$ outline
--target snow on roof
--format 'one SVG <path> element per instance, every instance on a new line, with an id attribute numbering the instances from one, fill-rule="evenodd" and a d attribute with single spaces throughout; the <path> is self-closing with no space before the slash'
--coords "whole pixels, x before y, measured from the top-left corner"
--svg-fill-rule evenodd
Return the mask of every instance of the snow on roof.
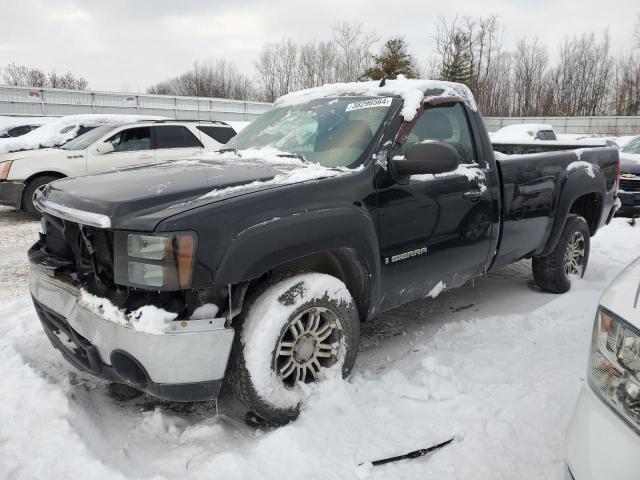
<path id="1" fill-rule="evenodd" d="M 464 84 L 443 81 L 412 79 L 407 79 L 400 75 L 397 80 L 387 80 L 384 86 L 380 87 L 380 81 L 371 81 L 329 84 L 322 86 L 290 93 L 281 97 L 275 102 L 275 106 L 282 106 L 299 104 L 320 98 L 349 95 L 368 96 L 400 96 L 405 101 L 401 113 L 406 121 L 411 121 L 414 117 L 424 98 L 444 96 L 456 96 L 461 98 L 471 110 L 477 110 L 477 106 L 472 93 Z"/>
<path id="2" fill-rule="evenodd" d="M 46 124 L 39 128 L 19 137 L 0 139 L 0 154 L 23 150 L 28 150 L 61 145 L 65 143 L 76 136 L 80 126 L 89 127 L 94 127 L 107 124 L 119 124 L 147 120 L 153 120 L 166 119 L 166 117 L 138 115 L 116 114 L 81 114 L 62 117 L 53 122 Z"/>
<path id="3" fill-rule="evenodd" d="M 0 130 L 2 130 L 13 127 L 17 126 L 28 125 L 42 125 L 53 122 L 59 119 L 55 117 L 20 117 L 4 116 L 0 116 Z"/>

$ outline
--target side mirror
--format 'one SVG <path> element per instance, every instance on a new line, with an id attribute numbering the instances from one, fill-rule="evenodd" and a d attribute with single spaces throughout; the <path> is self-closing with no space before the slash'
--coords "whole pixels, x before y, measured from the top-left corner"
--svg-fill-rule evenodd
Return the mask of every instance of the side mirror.
<path id="1" fill-rule="evenodd" d="M 114 147 L 112 143 L 107 142 L 103 142 L 96 145 L 96 153 L 101 154 L 106 154 L 111 153 L 114 151 Z"/>
<path id="2" fill-rule="evenodd" d="M 423 143 L 417 143 L 408 147 L 405 153 L 404 159 L 393 160 L 393 165 L 397 174 L 401 176 L 407 176 L 417 174 L 436 174 L 448 172 L 455 170 L 461 162 L 461 158 L 458 152 L 451 146 L 445 143 L 439 142 L 427 142 Z"/>

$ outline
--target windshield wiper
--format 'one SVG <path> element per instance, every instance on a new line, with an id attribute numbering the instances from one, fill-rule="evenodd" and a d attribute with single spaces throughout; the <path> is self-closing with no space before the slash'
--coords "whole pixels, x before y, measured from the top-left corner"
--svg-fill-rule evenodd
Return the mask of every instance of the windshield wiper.
<path id="1" fill-rule="evenodd" d="M 307 161 L 303 154 L 299 153 L 295 153 L 285 152 L 287 153 L 282 153 L 277 155 L 278 157 L 287 158 L 296 158 L 304 162 L 306 162 Z"/>

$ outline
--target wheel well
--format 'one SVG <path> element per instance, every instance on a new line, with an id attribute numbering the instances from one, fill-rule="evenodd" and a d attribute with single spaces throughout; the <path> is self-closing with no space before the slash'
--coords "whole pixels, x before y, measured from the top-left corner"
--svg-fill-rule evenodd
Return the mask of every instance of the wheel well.
<path id="1" fill-rule="evenodd" d="M 602 201 L 600 196 L 596 193 L 589 193 L 577 198 L 574 202 L 569 212 L 575 214 L 582 216 L 586 221 L 589 227 L 590 233 L 592 236 L 596 233 L 600 216 Z"/>
<path id="2" fill-rule="evenodd" d="M 317 253 L 289 261 L 274 268 L 268 273 L 272 275 L 289 271 L 311 271 L 331 275 L 341 280 L 346 286 L 355 301 L 361 320 L 366 320 L 369 303 L 367 285 L 367 279 L 368 273 L 359 255 L 352 249 L 342 248 L 336 250 Z M 258 282 L 252 281 L 250 289 Z"/>
<path id="3" fill-rule="evenodd" d="M 52 177 L 56 177 L 57 179 L 64 178 L 66 175 L 59 173 L 61 172 L 51 171 L 46 171 L 42 172 L 39 172 L 28 177 L 24 182 L 25 186 L 37 178 L 42 177 L 48 176 Z"/>

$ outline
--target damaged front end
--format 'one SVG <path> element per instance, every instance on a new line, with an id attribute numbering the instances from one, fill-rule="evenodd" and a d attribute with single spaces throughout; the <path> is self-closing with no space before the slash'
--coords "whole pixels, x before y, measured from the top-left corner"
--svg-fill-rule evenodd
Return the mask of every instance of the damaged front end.
<path id="1" fill-rule="evenodd" d="M 80 369 L 115 382 L 128 384 L 160 398 L 179 401 L 211 400 L 217 397 L 225 371 L 234 333 L 230 323 L 233 311 L 229 287 L 189 289 L 190 276 L 195 260 L 196 238 L 194 234 L 183 232 L 157 235 L 111 230 L 108 218 L 87 212 L 77 211 L 47 202 L 39 191 L 35 203 L 42 212 L 43 231 L 38 242 L 28 251 L 31 264 L 30 288 L 36 310 L 51 342 L 69 362 Z M 137 328 L 132 315 L 144 308 L 154 308 L 172 319 L 154 330 Z M 212 319 L 197 313 L 205 311 Z M 91 302 L 82 301 L 86 297 L 93 298 Z"/>

